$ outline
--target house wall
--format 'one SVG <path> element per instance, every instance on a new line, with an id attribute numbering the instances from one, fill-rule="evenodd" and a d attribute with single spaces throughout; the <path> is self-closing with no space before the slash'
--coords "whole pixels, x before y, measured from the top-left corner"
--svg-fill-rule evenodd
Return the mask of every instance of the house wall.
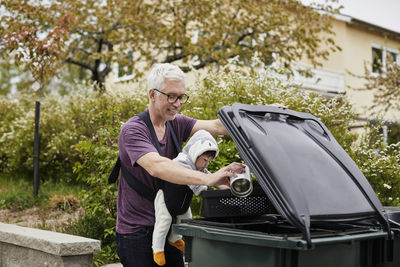
<path id="1" fill-rule="evenodd" d="M 400 41 L 385 36 L 385 32 L 365 26 L 354 25 L 352 22 L 348 22 L 341 20 L 334 20 L 333 30 L 336 34 L 334 38 L 336 43 L 343 50 L 331 54 L 327 60 L 323 62 L 323 69 L 334 70 L 344 73 L 345 95 L 353 105 L 354 109 L 358 112 L 360 117 L 369 118 L 374 114 L 379 114 L 379 110 L 370 108 L 373 103 L 373 91 L 357 90 L 364 87 L 365 81 L 351 74 L 360 75 L 364 75 L 364 63 L 370 70 L 372 63 L 372 45 L 375 44 L 392 49 L 399 50 L 400 46 Z M 400 116 L 399 112 L 394 111 L 390 111 L 386 114 L 382 114 L 385 119 L 392 120 L 400 120 Z"/>

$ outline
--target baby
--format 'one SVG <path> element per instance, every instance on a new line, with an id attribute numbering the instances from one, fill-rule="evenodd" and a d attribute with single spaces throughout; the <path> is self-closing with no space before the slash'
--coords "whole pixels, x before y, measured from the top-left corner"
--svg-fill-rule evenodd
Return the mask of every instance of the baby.
<path id="1" fill-rule="evenodd" d="M 219 151 L 217 143 L 210 133 L 204 130 L 199 130 L 192 136 L 183 149 L 173 161 L 187 168 L 204 172 L 205 173 L 209 173 L 207 168 L 211 161 L 217 156 Z M 172 222 L 172 217 L 169 212 L 165 202 L 163 189 L 160 189 L 157 193 L 154 203 L 155 209 L 155 222 L 152 243 L 154 261 L 160 266 L 165 265 L 164 245 Z M 182 251 L 184 251 L 184 242 L 181 235 L 174 234 L 172 230 L 168 237 L 169 244 L 176 247 Z M 186 212 L 177 216 L 177 224 L 183 219 L 187 219 L 193 217 L 189 206 Z M 190 187 L 194 194 L 198 195 L 203 191 L 207 189 L 207 186 L 194 185 Z M 190 194 L 190 200 L 193 194 Z"/>

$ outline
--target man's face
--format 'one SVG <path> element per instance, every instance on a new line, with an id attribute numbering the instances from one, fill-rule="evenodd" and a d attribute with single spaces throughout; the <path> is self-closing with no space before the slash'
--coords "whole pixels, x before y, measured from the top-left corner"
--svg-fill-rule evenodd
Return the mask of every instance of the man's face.
<path id="1" fill-rule="evenodd" d="M 196 169 L 200 171 L 207 168 L 210 163 L 213 159 L 214 158 L 210 155 L 202 154 L 196 160 L 195 165 Z"/>
<path id="2" fill-rule="evenodd" d="M 175 101 L 175 103 L 169 103 L 166 95 L 160 93 L 159 95 L 155 94 L 155 106 L 158 111 L 160 116 L 167 120 L 173 120 L 178 112 L 179 112 L 182 106 L 179 100 Z M 165 79 L 164 84 L 164 89 L 160 88 L 159 90 L 166 94 L 178 96 L 185 94 L 185 85 L 183 81 Z"/>

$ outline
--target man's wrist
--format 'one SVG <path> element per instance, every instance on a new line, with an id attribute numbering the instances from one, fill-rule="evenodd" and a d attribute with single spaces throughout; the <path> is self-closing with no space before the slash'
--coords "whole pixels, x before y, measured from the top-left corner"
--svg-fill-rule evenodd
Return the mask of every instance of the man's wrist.
<path id="1" fill-rule="evenodd" d="M 212 180 L 210 176 L 213 174 L 208 174 L 200 172 L 201 176 L 202 184 L 200 185 L 204 185 L 210 187 L 208 186 L 213 186 L 213 184 L 211 184 Z"/>

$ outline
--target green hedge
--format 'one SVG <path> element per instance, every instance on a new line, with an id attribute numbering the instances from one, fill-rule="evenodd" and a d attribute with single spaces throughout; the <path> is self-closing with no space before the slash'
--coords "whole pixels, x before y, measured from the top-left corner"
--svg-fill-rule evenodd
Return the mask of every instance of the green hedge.
<path id="1" fill-rule="evenodd" d="M 72 172 L 75 162 L 79 162 L 81 157 L 77 145 L 82 141 L 88 141 L 93 142 L 101 132 L 112 127 L 119 127 L 121 122 L 125 120 L 135 113 L 135 107 L 144 108 L 144 93 L 122 92 L 104 94 L 88 93 L 89 87 L 67 96 L 45 96 L 41 102 L 40 133 L 40 176 L 46 180 L 64 180 L 68 182 L 76 182 L 76 175 Z M 33 172 L 33 144 L 35 113 L 35 101 L 30 95 L 21 95 L 18 99 L 11 101 L 6 96 L 0 96 L 0 114 L 2 121 L 0 128 L 0 167 L 1 173 L 11 176 L 25 177 L 31 179 Z"/>
<path id="2" fill-rule="evenodd" d="M 130 117 L 142 111 L 146 108 L 147 99 L 145 95 L 140 96 L 139 90 L 138 93 L 133 95 L 129 94 L 119 95 L 103 95 L 97 97 L 98 101 L 102 102 L 102 105 L 95 105 L 100 108 L 91 113 L 91 119 L 94 125 L 97 125 L 97 130 L 94 135 L 78 143 L 75 147 L 79 152 L 80 160 L 76 161 L 73 169 L 77 176 L 78 181 L 85 182 L 88 186 L 88 190 L 83 190 L 80 196 L 86 212 L 86 216 L 73 227 L 71 233 L 86 236 L 93 238 L 100 239 L 102 243 L 102 251 L 94 257 L 97 265 L 101 265 L 108 262 L 112 262 L 117 259 L 115 237 L 116 210 L 117 184 L 108 185 L 107 180 L 108 176 L 114 165 L 118 155 L 118 137 L 122 124 Z M 101 224 L 91 222 L 101 221 Z"/>
<path id="3" fill-rule="evenodd" d="M 352 154 L 356 163 L 367 178 L 383 205 L 390 206 L 400 206 L 400 142 L 387 145 L 383 143 L 383 135 L 379 134 L 380 126 L 372 126 L 364 130 L 365 132 L 357 145 L 353 146 Z"/>

